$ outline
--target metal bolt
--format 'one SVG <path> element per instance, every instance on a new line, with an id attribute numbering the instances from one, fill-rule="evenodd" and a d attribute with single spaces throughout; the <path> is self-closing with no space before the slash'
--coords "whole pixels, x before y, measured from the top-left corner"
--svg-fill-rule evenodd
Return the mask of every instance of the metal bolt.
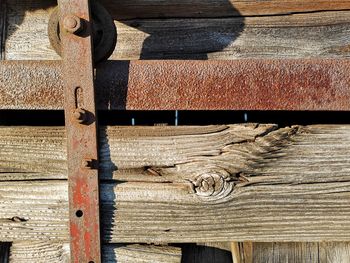
<path id="1" fill-rule="evenodd" d="M 88 169 L 98 169 L 98 165 L 97 160 L 86 158 L 82 160 L 82 167 Z"/>
<path id="2" fill-rule="evenodd" d="M 78 17 L 74 15 L 68 15 L 64 18 L 63 22 L 63 26 L 65 30 L 73 34 L 79 33 L 83 28 L 83 24 L 81 18 Z"/>
<path id="3" fill-rule="evenodd" d="M 82 167 L 85 168 L 90 169 L 92 164 L 92 159 L 85 159 L 83 160 L 82 161 Z"/>
<path id="4" fill-rule="evenodd" d="M 87 122 L 88 118 L 88 116 L 87 111 L 81 108 L 77 108 L 73 113 L 74 118 L 81 124 L 83 124 Z"/>

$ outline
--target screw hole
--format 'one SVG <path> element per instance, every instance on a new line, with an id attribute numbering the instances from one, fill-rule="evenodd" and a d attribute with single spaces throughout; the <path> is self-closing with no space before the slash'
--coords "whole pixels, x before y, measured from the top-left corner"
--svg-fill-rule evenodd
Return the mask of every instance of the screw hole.
<path id="1" fill-rule="evenodd" d="M 77 218 L 78 217 L 82 217 L 83 215 L 83 211 L 81 210 L 77 210 L 76 213 Z M 89 263 L 90 263 L 90 262 L 89 261 Z"/>
<path id="2" fill-rule="evenodd" d="M 87 263 L 94 263 L 94 261 L 90 261 Z"/>

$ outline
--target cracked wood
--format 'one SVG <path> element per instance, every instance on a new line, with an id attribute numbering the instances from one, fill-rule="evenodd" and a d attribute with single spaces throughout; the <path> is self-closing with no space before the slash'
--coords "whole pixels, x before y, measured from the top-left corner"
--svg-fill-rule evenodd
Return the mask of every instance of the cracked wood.
<path id="1" fill-rule="evenodd" d="M 274 125 L 262 125 L 251 124 L 198 127 L 108 127 L 100 129 L 101 176 L 104 180 L 101 186 L 103 236 L 104 242 L 206 242 L 251 240 L 256 241 L 350 241 L 350 206 L 348 200 L 350 187 L 348 158 L 349 154 L 350 126 L 299 126 L 280 128 Z M 1 169 L 0 206 L 0 241 L 24 240 L 67 240 L 67 205 L 66 156 L 64 148 L 64 129 L 55 127 L 35 128 L 1 127 L 0 132 L 0 165 Z"/>

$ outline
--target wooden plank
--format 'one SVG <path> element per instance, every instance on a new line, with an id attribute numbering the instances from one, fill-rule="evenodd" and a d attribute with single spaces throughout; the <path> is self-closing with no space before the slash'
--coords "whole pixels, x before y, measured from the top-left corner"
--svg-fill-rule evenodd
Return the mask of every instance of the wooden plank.
<path id="1" fill-rule="evenodd" d="M 274 125 L 248 125 L 194 127 L 109 127 L 101 129 L 101 175 L 106 181 L 101 186 L 103 237 L 106 242 L 207 242 L 230 241 L 350 241 L 349 166 L 350 125 L 292 127 L 278 128 Z M 66 166 L 63 128 L 48 127 L 44 128 L 0 128 L 0 164 L 2 181 L 0 185 L 0 241 L 27 240 L 67 240 L 67 197 Z M 20 181 L 34 178 L 38 181 Z"/>
<path id="2" fill-rule="evenodd" d="M 319 244 L 319 262 L 322 263 L 334 262 L 345 263 L 349 263 L 350 261 L 350 243 L 341 242 L 323 242 Z"/>
<path id="3" fill-rule="evenodd" d="M 180 0 L 174 1 L 148 0 L 147 2 L 140 0 L 100 0 L 110 13 L 114 19 L 119 20 L 127 19 L 162 18 L 172 18 L 176 17 L 191 18 L 199 17 L 202 18 L 219 17 L 252 16 L 285 15 L 293 13 L 308 13 L 334 11 L 346 10 L 350 9 L 350 3 L 346 0 L 335 0 L 331 1 L 325 0 L 296 0 L 292 1 L 286 0 L 221 0 Z M 24 13 L 28 11 L 32 12 L 38 10 L 43 10 L 51 8 L 56 5 L 56 1 L 52 0 L 46 0 L 44 3 L 37 0 L 28 0 L 24 1 L 16 0 L 6 0 L 11 6 L 15 6 Z"/>
<path id="4" fill-rule="evenodd" d="M 235 242 L 233 243 L 238 243 L 239 250 L 238 253 L 239 253 L 238 257 L 241 263 L 254 263 L 254 253 L 260 253 L 260 251 L 255 244 L 256 243 L 250 242 Z M 232 242 L 231 243 L 232 245 Z"/>
<path id="5" fill-rule="evenodd" d="M 240 252 L 240 243 L 238 242 L 231 242 L 231 246 L 232 262 L 235 263 L 240 263 L 242 262 Z"/>
<path id="6" fill-rule="evenodd" d="M 251 263 L 255 262 L 264 263 L 277 263 L 281 262 L 292 263 L 312 263 L 316 262 L 321 263 L 337 262 L 342 263 L 350 263 L 350 243 L 346 242 L 303 242 L 297 243 L 293 242 L 281 243 L 245 243 L 240 243 L 241 254 L 244 258 L 240 261 L 243 263 Z M 247 252 L 247 248 L 251 248 L 251 252 Z"/>
<path id="7" fill-rule="evenodd" d="M 348 42 L 349 22 L 349 11 L 340 11 L 338 12 L 327 12 L 265 17 L 238 17 L 203 19 L 132 20 L 116 22 L 119 37 L 115 51 L 111 59 L 219 59 L 258 58 L 271 58 L 342 57 L 349 56 Z"/>
<path id="8" fill-rule="evenodd" d="M 310 0 L 296 0 L 292 1 L 286 0 L 224 0 L 184 0 L 172 1 L 152 0 L 147 2 L 140 0 L 101 0 L 101 3 L 106 6 L 116 19 L 149 18 L 164 17 L 162 18 L 175 17 L 202 17 L 206 18 L 211 17 L 253 16 L 271 15 L 297 13 L 318 12 L 336 10 L 345 10 L 350 9 L 350 5 L 349 1 L 343 0 L 335 0 L 331 1 L 323 0 L 318 0 L 314 1 Z"/>
<path id="9" fill-rule="evenodd" d="M 180 247 L 168 246 L 144 245 L 136 244 L 131 245 L 106 245 L 103 252 L 104 262 L 112 263 L 117 262 L 126 263 L 131 262 L 140 263 L 149 262 L 162 263 L 166 262 L 173 263 L 180 263 L 182 255 Z"/>
<path id="10" fill-rule="evenodd" d="M 118 31 L 118 43 L 112 59 L 211 59 L 264 58 L 332 57 L 342 57 L 349 56 L 348 40 L 350 5 L 349 1 L 303 1 L 302 5 L 299 1 L 235 1 L 234 5 L 242 5 L 237 9 L 249 11 L 241 11 L 248 16 L 238 16 L 235 10 L 232 15 L 227 15 L 227 6 L 233 10 L 235 9 L 222 0 L 210 1 L 161 1 L 157 0 L 153 3 L 136 0 L 132 3 L 126 2 L 122 3 L 106 0 L 105 3 L 111 12 L 116 12 L 116 24 Z M 50 47 L 47 34 L 48 17 L 54 5 L 53 1 L 27 0 L 29 1 L 8 0 L 8 14 L 9 25 L 6 43 L 6 59 L 59 59 L 58 55 Z M 128 19 L 119 19 L 118 14 L 127 14 Z M 141 9 L 144 16 L 139 17 L 140 11 L 136 11 Z M 149 10 L 151 14 L 147 15 L 145 10 Z M 158 19 L 163 16 L 167 19 Z M 287 12 L 283 15 L 277 15 L 281 13 Z M 205 19 L 197 17 L 205 16 Z"/>
<path id="11" fill-rule="evenodd" d="M 138 244 L 123 245 L 110 244 L 106 245 L 103 245 L 103 251 L 102 256 L 103 262 L 110 263 L 116 263 L 114 262 L 123 263 L 131 262 L 140 263 L 148 262 L 163 263 L 161 262 L 177 263 L 181 263 L 181 249 L 177 247 L 169 246 L 142 245 Z M 48 262 L 53 263 L 69 262 L 70 254 L 69 244 L 65 243 L 34 241 L 28 242 L 22 241 L 12 243 L 10 254 L 10 263 L 25 263 L 29 262 L 42 263 Z"/>

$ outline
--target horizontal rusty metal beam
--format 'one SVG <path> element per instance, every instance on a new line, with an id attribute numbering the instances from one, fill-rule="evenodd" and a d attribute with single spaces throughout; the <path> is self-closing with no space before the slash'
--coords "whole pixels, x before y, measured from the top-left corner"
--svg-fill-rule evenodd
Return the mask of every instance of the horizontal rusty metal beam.
<path id="1" fill-rule="evenodd" d="M 350 59 L 299 59 L 287 60 L 245 59 L 244 60 L 220 61 L 109 61 L 99 65 L 96 71 L 97 109 L 158 110 L 321 110 L 346 111 L 350 110 Z M 63 109 L 63 85 L 60 61 L 1 61 L 0 66 L 0 109 Z"/>

